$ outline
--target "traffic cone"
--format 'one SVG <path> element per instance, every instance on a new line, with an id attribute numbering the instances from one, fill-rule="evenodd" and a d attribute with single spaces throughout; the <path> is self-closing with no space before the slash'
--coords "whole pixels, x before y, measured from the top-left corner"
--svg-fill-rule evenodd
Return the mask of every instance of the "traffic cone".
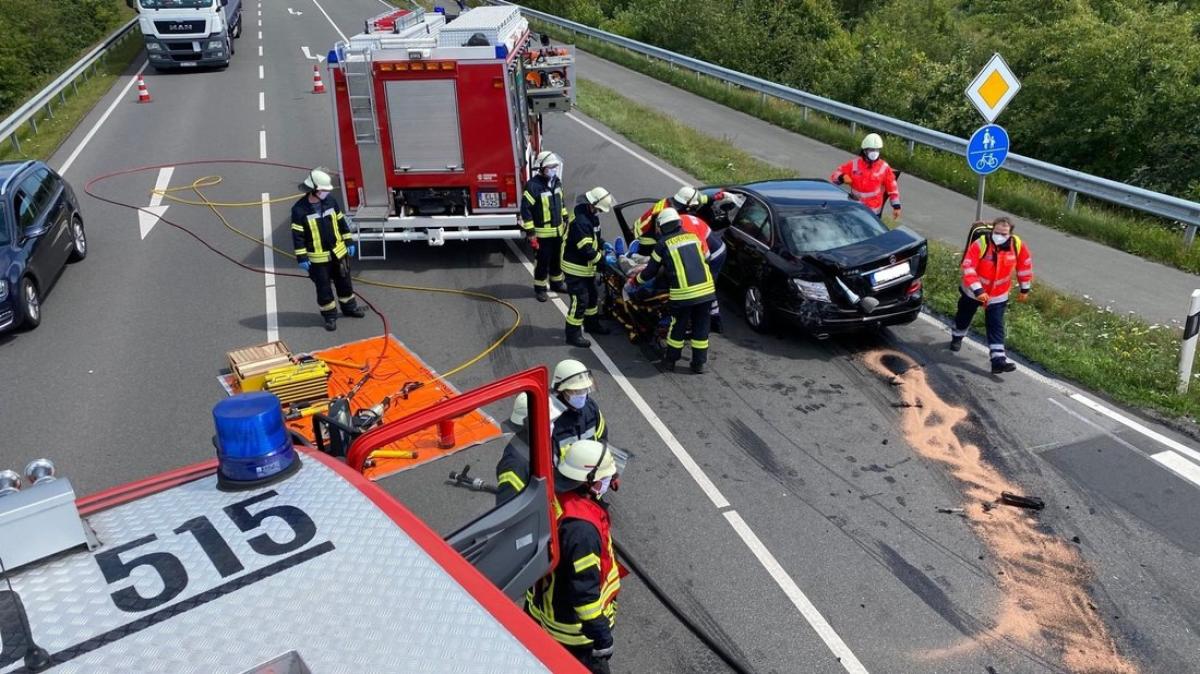
<path id="1" fill-rule="evenodd" d="M 152 100 L 143 78 L 139 73 L 137 82 L 138 88 L 138 103 L 148 103 Z"/>
<path id="2" fill-rule="evenodd" d="M 313 89 L 312 93 L 317 94 L 322 94 L 326 92 L 325 87 L 321 78 L 318 65 L 314 65 L 313 70 Z"/>

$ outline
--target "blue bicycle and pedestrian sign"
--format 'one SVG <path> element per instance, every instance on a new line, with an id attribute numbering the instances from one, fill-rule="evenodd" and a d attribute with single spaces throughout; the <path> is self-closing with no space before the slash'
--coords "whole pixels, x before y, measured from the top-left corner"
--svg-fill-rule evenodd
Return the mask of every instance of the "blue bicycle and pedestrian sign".
<path id="1" fill-rule="evenodd" d="M 1000 168 L 1006 159 L 1009 151 L 1009 138 L 1005 129 L 995 124 L 990 124 L 977 129 L 969 140 L 966 157 L 969 167 L 978 174 L 983 175 L 991 174 Z"/>

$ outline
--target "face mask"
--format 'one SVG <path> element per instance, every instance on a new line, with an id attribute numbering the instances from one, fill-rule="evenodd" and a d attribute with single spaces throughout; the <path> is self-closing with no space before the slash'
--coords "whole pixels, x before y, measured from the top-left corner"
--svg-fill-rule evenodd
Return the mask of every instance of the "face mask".
<path id="1" fill-rule="evenodd" d="M 575 409 L 581 409 L 585 406 L 589 396 L 585 393 L 584 394 L 572 395 L 568 396 L 568 404 Z"/>
<path id="2" fill-rule="evenodd" d="M 867 159 L 871 161 L 875 161 L 879 159 L 880 152 L 875 150 L 871 150 L 866 153 Z"/>
<path id="3" fill-rule="evenodd" d="M 328 191 L 316 191 L 316 197 L 321 200 L 325 199 L 329 196 L 330 192 Z"/>
<path id="4" fill-rule="evenodd" d="M 558 178 L 560 173 L 560 167 L 552 167 L 547 169 L 546 170 L 546 175 L 550 178 Z"/>
<path id="5" fill-rule="evenodd" d="M 612 478 L 612 475 L 604 478 L 593 484 L 592 489 L 597 498 L 603 497 L 609 489 Z"/>
<path id="6" fill-rule="evenodd" d="M 998 246 L 1002 246 L 1009 240 L 1010 236 L 1008 235 L 1003 235 L 995 233 L 992 233 L 991 237 L 994 244 Z"/>

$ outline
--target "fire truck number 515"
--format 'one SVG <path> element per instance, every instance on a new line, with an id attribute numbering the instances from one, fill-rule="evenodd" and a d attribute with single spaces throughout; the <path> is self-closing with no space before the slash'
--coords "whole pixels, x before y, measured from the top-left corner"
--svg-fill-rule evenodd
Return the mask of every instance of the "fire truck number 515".
<path id="1" fill-rule="evenodd" d="M 110 596 L 117 607 L 125 612 L 139 612 L 153 609 L 172 600 L 184 591 L 188 583 L 188 575 L 181 559 L 169 552 L 151 552 L 123 560 L 121 555 L 158 539 L 155 533 L 96 554 L 95 558 L 104 577 L 109 584 L 120 582 L 130 577 L 134 569 L 148 565 L 160 576 L 163 586 L 158 594 L 146 597 L 132 586 L 113 591 Z M 316 533 L 316 524 L 302 509 L 289 505 L 274 505 L 252 514 L 249 507 L 278 495 L 272 490 L 225 507 L 223 511 L 241 532 L 250 532 L 259 528 L 267 518 L 278 518 L 287 524 L 295 534 L 290 539 L 280 543 L 265 532 L 248 538 L 246 542 L 255 552 L 267 556 L 279 556 L 300 549 L 312 540 Z M 173 530 L 176 535 L 191 535 L 222 578 L 239 573 L 245 568 L 229 545 L 207 517 L 200 516 L 188 520 Z"/>

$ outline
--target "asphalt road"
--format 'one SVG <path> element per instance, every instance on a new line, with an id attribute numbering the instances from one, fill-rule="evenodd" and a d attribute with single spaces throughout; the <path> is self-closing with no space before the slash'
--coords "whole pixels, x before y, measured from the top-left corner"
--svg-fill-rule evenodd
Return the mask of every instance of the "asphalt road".
<path id="1" fill-rule="evenodd" d="M 737 315 L 738 297 L 725 296 L 728 332 L 714 339 L 709 375 L 663 375 L 621 336 L 602 337 L 590 352 L 564 346 L 561 308 L 533 301 L 529 271 L 520 251 L 503 243 L 390 247 L 387 261 L 358 264 L 364 277 L 395 282 L 485 290 L 519 305 L 523 325 L 499 351 L 452 379 L 463 390 L 528 367 L 577 356 L 593 367 L 615 443 L 637 452 L 621 490 L 612 497 L 616 535 L 691 616 L 760 672 L 963 672 L 1112 671 L 1127 665 L 1144 671 L 1194 671 L 1200 624 L 1200 540 L 1192 521 L 1200 505 L 1198 486 L 1168 470 L 1200 472 L 1178 435 L 1027 370 L 999 380 L 986 372 L 986 355 L 973 347 L 954 355 L 945 350 L 946 332 L 933 320 L 854 338 L 819 343 L 786 331 L 766 336 L 751 333 Z M 273 326 L 293 350 L 313 349 L 375 335 L 379 321 L 343 319 L 334 335 L 321 329 L 309 281 L 282 275 L 292 263 L 275 255 L 274 302 L 264 276 L 238 269 L 161 222 L 142 240 L 134 213 L 83 197 L 92 250 L 86 262 L 69 268 L 48 297 L 40 329 L 0 338 L 0 365 L 19 388 L 1 406 L 0 466 L 49 455 L 84 494 L 211 456 L 211 407 L 223 395 L 216 382 L 227 350 L 264 341 Z M 205 191 L 213 200 L 250 201 L 293 194 L 300 172 L 247 165 L 179 166 L 197 159 L 256 159 L 264 130 L 267 161 L 335 165 L 327 96 L 311 95 L 311 67 L 300 47 L 323 53 L 338 36 L 323 12 L 347 34 L 383 6 L 376 0 L 288 4 L 265 0 L 261 43 L 252 2 L 234 64 L 226 71 L 146 76 L 155 102 L 138 106 L 123 80 L 54 158 L 58 167 L 115 99 L 114 110 L 66 173 L 79 192 L 92 176 L 148 164 L 175 165 L 171 187 L 214 173 L 225 181 Z M 360 288 L 390 318 L 393 332 L 435 369 L 447 371 L 483 348 L 511 322 L 507 310 L 477 300 Z M 668 194 L 689 177 L 627 146 L 597 123 L 574 114 L 547 119 L 547 145 L 563 155 L 572 194 L 601 183 L 621 199 Z M 622 591 L 615 672 L 724 671 L 721 665 L 633 578 Z M 486 474 L 499 448 L 487 445 L 385 481 L 385 486 L 442 531 L 486 501 L 444 485 L 444 473 L 469 462 Z M 202 208 L 171 204 L 165 217 L 193 228 L 237 260 L 262 266 L 263 248 L 231 233 Z M 1048 507 L 1034 515 L 1004 507 L 986 514 L 978 505 L 1001 487 L 1044 498 Z M 104 193 L 145 204 L 159 172 L 153 170 L 104 183 Z M 234 226 L 256 235 L 263 231 L 262 209 L 223 209 Z M 270 211 L 274 240 L 288 248 L 287 203 Z M 965 517 L 936 511 L 966 505 Z"/>

